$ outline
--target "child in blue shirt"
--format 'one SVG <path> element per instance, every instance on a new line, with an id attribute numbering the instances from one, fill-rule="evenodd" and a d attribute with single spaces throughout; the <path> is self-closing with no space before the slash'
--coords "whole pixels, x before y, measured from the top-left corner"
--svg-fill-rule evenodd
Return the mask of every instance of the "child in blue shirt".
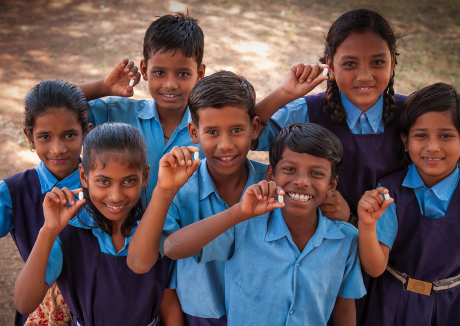
<path id="1" fill-rule="evenodd" d="M 164 237 L 186 226 L 226 210 L 239 202 L 244 191 L 265 178 L 267 165 L 246 159 L 252 141 L 257 137 L 259 122 L 255 114 L 255 92 L 251 84 L 244 78 L 228 71 L 221 71 L 199 81 L 191 91 L 189 97 L 189 105 L 193 121 L 189 123 L 190 137 L 195 144 L 199 144 L 205 157 L 196 167 L 189 150 L 185 147 L 173 149 L 183 154 L 176 164 L 183 168 L 169 178 L 158 177 L 162 180 L 174 180 L 175 184 L 169 185 L 159 181 L 152 197 L 159 196 L 167 209 L 152 216 L 144 216 L 135 234 L 128 255 L 128 265 L 136 272 L 144 273 L 149 270 L 158 256 L 157 252 L 150 250 L 152 244 L 152 232 L 156 232 L 155 222 L 165 216 Z M 174 274 L 170 281 L 170 287 L 176 289 L 182 308 L 186 325 L 226 325 L 225 292 L 225 262 L 217 261 L 198 265 L 193 258 L 180 259 L 175 263 Z M 229 243 L 240 242 L 241 238 L 234 237 L 243 233 L 232 228 L 222 235 Z M 244 228 L 244 223 L 235 228 Z M 166 193 L 169 197 L 168 201 L 164 198 Z"/>
<path id="2" fill-rule="evenodd" d="M 337 175 L 343 156 L 343 150 L 339 140 L 325 128 L 312 124 L 293 124 L 282 129 L 275 139 L 269 153 L 270 163 L 267 173 L 267 179 L 247 188 L 240 202 L 228 209 L 176 231 L 165 240 L 164 246 L 165 254 L 175 260 L 193 256 L 198 263 L 206 265 L 213 261 L 226 261 L 225 280 L 226 307 L 229 325 L 326 325 L 332 313 L 335 325 L 356 325 L 354 299 L 362 297 L 365 293 L 357 250 L 358 230 L 346 222 L 332 221 L 322 215 L 319 207 L 326 195 L 334 190 L 337 184 Z M 235 230 L 233 239 L 226 236 L 230 230 Z"/>
<path id="3" fill-rule="evenodd" d="M 404 157 L 408 168 L 380 179 L 378 188 L 365 193 L 358 205 L 359 223 L 359 251 L 364 271 L 377 278 L 371 283 L 363 323 L 367 325 L 408 325 L 412 326 L 439 325 L 456 325 L 460 319 L 460 249 L 458 242 L 460 235 L 460 189 L 458 185 L 460 177 L 458 163 L 460 156 L 460 95 L 453 86 L 437 82 L 410 95 L 402 112 L 398 130 L 405 148 Z M 388 194 L 392 199 L 384 200 L 381 194 Z"/>
<path id="4" fill-rule="evenodd" d="M 0 181 L 0 238 L 10 233 L 24 262 L 28 259 L 41 227 L 44 222 L 42 204 L 46 193 L 54 187 L 61 189 L 65 187 L 76 188 L 80 187 L 80 181 L 78 167 L 83 142 L 88 131 L 92 128 L 92 124 L 87 124 L 86 100 L 79 88 L 72 84 L 56 80 L 41 81 L 27 93 L 24 103 L 25 107 L 24 133 L 28 139 L 31 149 L 36 152 L 41 161 L 36 168 L 15 175 Z M 62 312 L 62 322 L 70 323 L 70 314 L 66 305 L 57 302 L 56 310 Z M 16 313 L 15 326 L 24 325 L 28 317 Z M 51 315 L 55 312 L 49 309 L 43 302 L 40 308 L 45 315 Z M 55 285 L 51 281 L 48 294 L 55 292 Z M 55 300 L 54 296 L 49 299 Z"/>
<path id="5" fill-rule="evenodd" d="M 205 75 L 205 66 L 202 62 L 204 47 L 204 35 L 196 20 L 186 15 L 179 13 L 175 15 L 166 15 L 159 18 L 150 25 L 145 34 L 143 49 L 144 58 L 140 64 L 140 71 L 144 80 L 148 82 L 148 88 L 153 100 L 137 100 L 120 97 L 109 97 L 103 100 L 99 97 L 118 95 L 123 96 L 132 96 L 132 87 L 128 86 L 130 79 L 135 79 L 135 86 L 140 79 L 140 75 L 133 63 L 124 58 L 104 79 L 95 82 L 79 85 L 88 100 L 94 100 L 88 103 L 88 121 L 96 125 L 110 121 L 128 123 L 138 128 L 146 141 L 148 150 L 147 159 L 153 171 L 158 171 L 160 158 L 170 151 L 175 146 L 184 146 L 193 145 L 187 130 L 187 126 L 191 118 L 187 104 L 188 94 L 197 81 Z M 144 204 L 148 203 L 150 197 L 157 182 L 157 173 L 152 173 L 144 198 Z"/>

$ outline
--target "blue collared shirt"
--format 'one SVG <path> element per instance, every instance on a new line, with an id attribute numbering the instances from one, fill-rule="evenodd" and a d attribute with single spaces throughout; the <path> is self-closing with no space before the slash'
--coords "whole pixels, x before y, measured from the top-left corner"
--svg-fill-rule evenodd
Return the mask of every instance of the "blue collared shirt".
<path id="1" fill-rule="evenodd" d="M 295 123 L 309 123 L 308 107 L 304 98 L 300 98 L 288 104 L 277 111 L 272 117 L 268 126 L 266 126 L 260 135 L 257 151 L 268 151 L 275 137 L 281 129 L 290 124 Z M 361 110 L 350 101 L 340 92 L 342 103 L 347 116 L 346 121 L 350 129 L 353 134 L 378 134 L 384 132 L 384 123 L 382 119 L 383 109 L 383 93 L 375 105 L 365 112 Z"/>
<path id="2" fill-rule="evenodd" d="M 171 151 L 174 146 L 200 146 L 191 142 L 187 127 L 191 117 L 188 106 L 180 123 L 171 135 L 166 145 L 163 132 L 155 100 L 137 100 L 120 97 L 110 97 L 102 99 L 98 99 L 88 102 L 88 122 L 97 125 L 107 122 L 123 122 L 134 126 L 138 128 L 146 141 L 147 149 L 147 162 L 150 166 L 150 176 L 146 191 L 142 196 L 145 207 L 147 206 L 158 180 L 159 160 L 167 153 Z M 200 150 L 200 158 L 204 157 Z"/>
<path id="3" fill-rule="evenodd" d="M 50 191 L 55 187 L 61 189 L 65 187 L 69 189 L 76 189 L 81 187 L 80 177 L 78 169 L 61 181 L 58 181 L 46 167 L 44 163 L 41 161 L 35 169 L 38 175 L 41 187 L 40 191 L 43 194 Z M 0 237 L 4 237 L 13 229 L 12 220 L 12 203 L 9 190 L 4 180 L 0 180 Z"/>
<path id="4" fill-rule="evenodd" d="M 225 262 L 216 261 L 205 264 L 197 264 L 194 258 L 190 257 L 175 262 L 173 275 L 170 280 L 169 288 L 175 288 L 184 312 L 193 316 L 204 318 L 219 318 L 225 314 L 225 274 Z M 183 187 L 179 190 L 170 207 L 166 219 L 163 233 L 164 238 L 181 228 L 203 219 L 219 213 L 229 208 L 217 191 L 207 168 L 206 159 L 200 162 L 199 168 Z M 249 186 L 265 180 L 267 165 L 246 159 L 246 164 L 249 172 L 245 190 Z M 235 237 L 236 229 L 243 227 L 242 224 L 223 233 L 219 238 L 226 243 L 237 243 L 241 240 Z M 162 255 L 164 248 L 159 248 Z"/>
<path id="5" fill-rule="evenodd" d="M 431 188 L 426 187 L 417 170 L 414 164 L 411 164 L 402 185 L 404 187 L 412 188 L 413 189 L 419 205 L 421 214 L 428 217 L 437 218 L 442 218 L 444 217 L 460 178 L 459 167 L 457 166 L 451 174 L 443 180 L 438 183 Z M 398 228 L 398 218 L 396 212 L 396 204 L 393 202 L 387 209 L 377 223 L 377 235 L 380 242 L 386 245 L 391 249 L 397 234 Z"/>
<path id="6" fill-rule="evenodd" d="M 97 238 L 102 253 L 117 256 L 126 257 L 128 253 L 128 245 L 140 221 L 138 221 L 132 228 L 130 236 L 126 238 L 124 247 L 118 252 L 115 249 L 111 237 L 100 228 L 93 228 L 92 231 L 93 235 Z M 54 244 L 48 260 L 46 275 L 46 282 L 49 286 L 58 278 L 62 270 L 63 257 L 59 235 Z M 90 229 L 93 224 L 91 219 L 84 209 L 81 213 L 81 218 L 87 225 L 82 224 L 75 216 L 68 224 L 73 226 L 86 229 Z"/>
<path id="7" fill-rule="evenodd" d="M 332 221 L 322 215 L 318 207 L 318 228 L 303 250 L 299 250 L 294 242 L 284 219 L 281 209 L 277 209 L 270 213 L 247 221 L 244 237 L 240 244 L 224 242 L 217 238 L 204 248 L 202 256 L 197 256 L 197 262 L 209 264 L 208 259 L 226 260 L 226 302 L 228 326 L 259 325 L 326 325 L 331 315 L 337 297 L 348 298 L 361 298 L 366 293 L 363 282 L 357 248 L 358 230 L 350 224 L 339 221 Z M 213 252 L 205 252 L 205 249 Z"/>

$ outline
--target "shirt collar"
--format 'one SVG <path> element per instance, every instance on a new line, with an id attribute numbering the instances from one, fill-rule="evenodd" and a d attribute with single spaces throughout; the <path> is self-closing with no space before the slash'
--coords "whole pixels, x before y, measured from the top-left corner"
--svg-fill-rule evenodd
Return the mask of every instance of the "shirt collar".
<path id="1" fill-rule="evenodd" d="M 199 175 L 199 183 L 200 201 L 204 199 L 210 195 L 210 194 L 214 193 L 218 194 L 217 190 L 207 168 L 206 159 L 203 159 L 200 163 L 198 170 Z M 249 173 L 248 174 L 248 179 L 243 192 L 243 194 L 247 187 L 258 182 L 254 168 L 254 167 L 250 160 L 246 158 L 245 163 L 248 168 Z"/>
<path id="2" fill-rule="evenodd" d="M 315 233 L 312 238 L 314 246 L 316 247 L 320 245 L 324 239 L 340 239 L 346 237 L 335 224 L 330 220 L 322 215 L 321 210 L 317 208 L 319 220 L 317 229 Z M 271 212 L 269 218 L 267 230 L 265 238 L 266 242 L 278 240 L 284 237 L 291 238 L 291 235 L 283 216 L 280 207 Z"/>
<path id="3" fill-rule="evenodd" d="M 365 113 L 368 119 L 369 123 L 374 131 L 377 132 L 379 124 L 382 118 L 383 110 L 383 94 L 381 94 L 377 102 L 368 111 L 364 112 L 355 105 L 340 91 L 341 100 L 346 113 L 347 118 L 346 119 L 350 129 L 353 129 L 362 114 Z"/>
<path id="4" fill-rule="evenodd" d="M 143 101 L 139 104 L 141 107 L 137 114 L 140 119 L 146 119 L 146 120 L 154 118 L 157 122 L 161 124 L 160 122 L 159 115 L 156 104 L 155 100 L 151 100 L 147 101 Z M 187 127 L 189 122 L 191 121 L 191 116 L 190 111 L 188 105 L 182 119 L 180 123 L 177 128 L 178 129 L 180 130 Z"/>
<path id="5" fill-rule="evenodd" d="M 456 188 L 455 186 L 459 178 L 460 174 L 458 164 L 452 173 L 447 177 L 435 185 L 431 189 L 438 199 L 442 200 L 449 200 Z M 417 169 L 413 163 L 410 166 L 403 183 L 403 186 L 416 189 L 421 187 L 429 189 L 425 185 L 419 174 Z"/>
<path id="6" fill-rule="evenodd" d="M 40 162 L 36 168 L 35 168 L 38 174 L 41 186 L 41 190 L 42 194 L 49 192 L 59 183 L 59 187 L 57 187 L 61 189 L 66 187 L 72 190 L 73 189 L 79 188 L 81 184 L 80 180 L 79 169 L 77 168 L 72 174 L 68 176 L 64 179 L 59 182 L 54 176 L 47 168 L 43 162 Z"/>

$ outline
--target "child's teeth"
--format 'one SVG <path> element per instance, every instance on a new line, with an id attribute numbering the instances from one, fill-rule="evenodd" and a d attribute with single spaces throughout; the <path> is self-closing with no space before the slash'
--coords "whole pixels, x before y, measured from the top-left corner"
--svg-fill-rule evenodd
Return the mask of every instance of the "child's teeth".
<path id="1" fill-rule="evenodd" d="M 300 195 L 300 200 L 304 200 L 304 195 Z"/>
<path id="2" fill-rule="evenodd" d="M 287 194 L 289 195 L 288 196 L 293 199 L 299 201 L 306 202 L 312 198 L 312 196 L 305 194 L 299 194 L 301 195 L 291 192 Z"/>

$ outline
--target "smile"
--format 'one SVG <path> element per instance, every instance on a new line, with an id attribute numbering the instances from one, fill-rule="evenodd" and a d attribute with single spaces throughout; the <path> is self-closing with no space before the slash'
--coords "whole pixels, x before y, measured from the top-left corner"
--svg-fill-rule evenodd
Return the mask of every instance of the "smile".
<path id="1" fill-rule="evenodd" d="M 305 194 L 300 194 L 292 192 L 289 192 L 288 195 L 290 198 L 296 201 L 305 202 L 309 201 L 313 196 Z"/>
<path id="2" fill-rule="evenodd" d="M 126 205 L 126 204 L 118 206 L 111 205 L 107 204 L 104 204 L 109 210 L 115 213 L 120 212 Z"/>
<path id="3" fill-rule="evenodd" d="M 172 94 L 161 94 L 161 95 L 169 98 L 173 98 L 178 97 L 178 95 Z"/>
<path id="4" fill-rule="evenodd" d="M 215 157 L 218 159 L 226 163 L 230 162 L 238 156 L 227 156 L 225 157 Z"/>
<path id="5" fill-rule="evenodd" d="M 436 164 L 443 160 L 443 158 L 428 158 L 427 157 L 423 158 L 424 161 L 429 164 Z"/>

